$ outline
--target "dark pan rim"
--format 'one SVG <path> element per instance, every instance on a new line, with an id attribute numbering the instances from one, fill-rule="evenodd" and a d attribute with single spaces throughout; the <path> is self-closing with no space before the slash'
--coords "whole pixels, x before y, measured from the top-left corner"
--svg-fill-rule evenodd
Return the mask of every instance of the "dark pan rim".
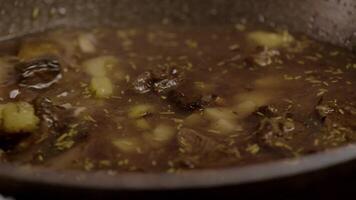
<path id="1" fill-rule="evenodd" d="M 250 165 L 246 166 L 212 170 L 200 170 L 183 172 L 178 174 L 160 173 L 151 174 L 135 173 L 123 173 L 116 175 L 108 175 L 107 172 L 96 172 L 66 171 L 57 171 L 41 168 L 32 168 L 24 166 L 15 166 L 11 164 L 0 164 L 0 179 L 6 179 L 24 184 L 44 184 L 49 186 L 64 187 L 68 187 L 82 189 L 129 190 L 162 190 L 196 188 L 203 188 L 233 185 L 237 185 L 262 181 L 286 177 L 314 171 L 350 161 L 356 158 L 356 145 L 351 144 L 346 146 L 313 154 L 295 159 L 289 159 L 272 162 Z"/>

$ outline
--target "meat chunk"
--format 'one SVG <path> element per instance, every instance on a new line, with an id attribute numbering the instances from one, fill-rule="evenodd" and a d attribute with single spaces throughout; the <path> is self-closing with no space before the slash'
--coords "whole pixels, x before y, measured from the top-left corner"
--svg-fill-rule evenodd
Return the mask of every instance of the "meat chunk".
<path id="1" fill-rule="evenodd" d="M 214 151 L 219 146 L 217 142 L 214 140 L 210 138 L 200 134 L 196 131 L 192 129 L 184 128 L 183 128 L 178 132 L 177 137 L 180 152 L 188 154 L 205 154 Z"/>
<path id="2" fill-rule="evenodd" d="M 184 78 L 184 77 L 183 73 L 178 70 L 177 68 L 169 66 L 165 66 L 167 67 L 160 67 L 156 69 L 148 71 L 145 72 L 141 74 L 135 79 L 133 83 L 133 87 L 134 91 L 140 94 L 144 94 L 146 93 L 153 92 L 159 94 L 163 94 L 168 92 L 176 88 L 183 82 Z"/>
<path id="3" fill-rule="evenodd" d="M 19 86 L 34 89 L 43 89 L 48 88 L 57 82 L 62 78 L 61 67 L 60 62 L 56 59 L 43 58 L 45 59 L 40 59 L 28 62 L 22 62 L 16 66 L 19 74 Z"/>

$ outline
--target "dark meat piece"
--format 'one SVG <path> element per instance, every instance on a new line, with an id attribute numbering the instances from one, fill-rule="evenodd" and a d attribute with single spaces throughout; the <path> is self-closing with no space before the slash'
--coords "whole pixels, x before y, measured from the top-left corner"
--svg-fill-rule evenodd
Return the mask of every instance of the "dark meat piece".
<path id="1" fill-rule="evenodd" d="M 61 69 L 61 65 L 57 59 L 52 59 L 45 58 L 27 62 L 23 62 L 17 65 L 16 68 L 19 73 L 19 86 L 34 89 L 43 89 L 47 88 L 51 86 L 57 82 L 62 78 Z"/>
<path id="2" fill-rule="evenodd" d="M 40 116 L 42 124 L 43 123 L 45 123 L 48 128 L 55 128 L 59 126 L 58 123 L 58 118 L 56 110 L 57 109 L 59 108 L 55 107 L 50 99 L 45 97 L 41 97 L 35 100 L 36 115 L 39 116 Z"/>
<path id="3" fill-rule="evenodd" d="M 176 78 L 172 78 L 174 79 L 164 79 L 158 82 L 154 83 L 154 91 L 160 94 L 173 89 L 177 87 L 179 84 L 179 80 Z"/>
<path id="4" fill-rule="evenodd" d="M 162 68 L 157 68 L 157 69 L 145 72 L 137 77 L 134 81 L 133 83 L 133 87 L 134 91 L 140 94 L 146 94 L 144 93 L 154 92 L 159 94 L 166 93 L 178 87 L 183 80 L 183 74 L 179 72 L 176 68 L 168 67 L 164 67 Z"/>
<path id="5" fill-rule="evenodd" d="M 168 101 L 172 102 L 175 106 L 181 110 L 191 112 L 196 110 L 200 110 L 202 109 L 214 101 L 217 97 L 216 95 L 206 95 L 197 97 L 193 97 L 189 96 L 184 93 L 179 91 L 174 90 L 170 92 L 169 93 L 167 97 Z"/>
<path id="6" fill-rule="evenodd" d="M 163 67 L 159 67 L 153 70 L 145 72 L 136 78 L 133 83 L 133 88 L 135 92 L 140 94 L 144 94 L 152 92 L 156 94 L 162 95 L 167 95 L 167 100 L 172 103 L 181 110 L 189 112 L 202 109 L 209 104 L 214 101 L 217 97 L 216 95 L 194 95 L 194 92 L 182 92 L 182 87 L 184 76 L 182 72 L 178 71 L 178 69 L 174 67 L 168 66 Z M 189 84 L 186 88 L 191 88 Z"/>
<path id="7" fill-rule="evenodd" d="M 261 113 L 266 117 L 276 117 L 278 112 L 278 109 L 271 105 L 266 105 L 268 106 L 263 106 L 259 107 L 257 111 L 255 111 Z"/>
<path id="8" fill-rule="evenodd" d="M 178 132 L 177 137 L 180 152 L 182 153 L 189 154 L 205 154 L 214 151 L 219 147 L 218 143 L 214 140 L 210 138 L 200 134 L 196 131 L 192 129 L 184 128 L 183 128 Z"/>
<path id="9" fill-rule="evenodd" d="M 143 74 L 139 75 L 133 83 L 133 85 L 134 91 L 135 91 L 140 94 L 144 94 L 150 92 L 152 92 L 151 91 L 153 84 L 153 78 L 151 72 L 144 72 Z"/>
<path id="10" fill-rule="evenodd" d="M 318 101 L 316 105 L 314 106 L 312 111 L 307 118 L 305 122 L 305 124 L 308 128 L 312 128 L 317 131 L 319 131 L 324 127 L 327 117 L 334 112 L 334 108 L 330 105 L 324 103 L 323 97 L 321 97 Z"/>
<path id="11" fill-rule="evenodd" d="M 236 161 L 236 159 L 240 159 L 240 154 L 238 149 L 234 147 L 230 146 L 223 141 L 219 141 L 199 133 L 195 130 L 186 128 L 182 128 L 177 135 L 177 140 L 179 148 L 179 156 L 175 159 L 175 163 L 179 166 L 187 167 L 192 168 L 204 166 L 222 166 L 227 163 Z M 219 162 L 215 161 L 219 160 Z"/>

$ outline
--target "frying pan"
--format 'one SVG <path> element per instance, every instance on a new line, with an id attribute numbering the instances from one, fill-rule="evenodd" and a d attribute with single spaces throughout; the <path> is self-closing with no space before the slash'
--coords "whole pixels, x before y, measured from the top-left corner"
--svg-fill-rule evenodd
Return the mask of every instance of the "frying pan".
<path id="1" fill-rule="evenodd" d="M 4 40 L 60 26 L 91 27 L 98 25 L 113 26 L 122 28 L 152 25 L 172 26 L 195 26 L 199 27 L 215 25 L 231 25 L 246 20 L 267 25 L 273 27 L 282 27 L 297 33 L 304 33 L 315 39 L 356 51 L 356 1 L 352 0 L 74 0 L 0 0 L 0 39 Z M 114 174 L 103 172 L 55 171 L 42 168 L 32 168 L 24 166 L 14 166 L 10 164 L 0 164 L 0 191 L 10 194 L 17 193 L 39 195 L 56 193 L 57 197 L 63 195 L 60 191 L 83 197 L 78 191 L 100 192 L 100 195 L 117 193 L 122 194 L 139 194 L 143 191 L 182 191 L 203 190 L 207 188 L 212 192 L 222 188 L 238 188 L 249 191 L 250 186 L 267 189 L 276 184 L 285 186 L 291 183 L 299 186 L 316 180 L 323 182 L 326 177 L 337 176 L 348 173 L 356 165 L 353 161 L 356 157 L 356 145 L 351 145 L 294 159 L 224 169 L 200 170 L 186 172 L 179 174 L 148 174 L 132 173 Z M 92 198 L 96 195 L 88 195 Z"/>

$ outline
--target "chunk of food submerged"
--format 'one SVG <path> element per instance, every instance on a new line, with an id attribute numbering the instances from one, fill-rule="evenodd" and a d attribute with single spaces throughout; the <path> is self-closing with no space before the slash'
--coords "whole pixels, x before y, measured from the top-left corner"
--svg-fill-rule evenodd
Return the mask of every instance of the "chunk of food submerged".
<path id="1" fill-rule="evenodd" d="M 132 137 L 128 137 L 126 138 L 120 138 L 116 139 L 113 141 L 113 145 L 117 147 L 120 151 L 127 153 L 139 153 L 140 151 L 140 146 L 142 145 L 142 141 L 138 138 Z"/>
<path id="2" fill-rule="evenodd" d="M 289 33 L 285 31 L 280 33 L 276 33 L 263 31 L 256 31 L 254 32 L 248 33 L 247 38 L 247 40 L 256 45 L 269 48 L 277 48 L 284 47 L 288 45 L 295 40 L 294 39 Z"/>
<path id="3" fill-rule="evenodd" d="M 112 56 L 101 56 L 87 60 L 84 62 L 82 64 L 85 69 L 86 73 L 92 77 L 90 84 L 90 88 L 93 94 L 98 98 L 106 98 L 110 97 L 113 93 L 113 85 L 111 79 L 109 79 L 107 75 L 109 70 L 110 70 L 114 67 L 117 67 L 118 63 L 118 59 Z"/>
<path id="4" fill-rule="evenodd" d="M 96 43 L 96 39 L 94 35 L 89 33 L 83 33 L 85 34 L 80 34 L 78 37 L 78 44 L 80 48 L 83 53 L 94 53 L 96 52 L 96 48 L 95 43 Z"/>
<path id="5" fill-rule="evenodd" d="M 110 97 L 113 93 L 113 87 L 112 83 L 110 79 L 106 77 L 95 77 L 91 79 L 90 86 L 91 91 L 93 92 L 96 97 L 101 98 L 105 98 Z"/>
<path id="6" fill-rule="evenodd" d="M 148 115 L 154 113 L 156 109 L 155 108 L 153 105 L 147 104 L 138 104 L 140 105 L 136 105 L 130 108 L 128 112 L 128 117 L 130 118 L 134 118 L 134 119 L 143 117 Z"/>
<path id="7" fill-rule="evenodd" d="M 18 102 L 16 103 L 9 103 L 1 105 L 0 106 L 0 118 L 2 122 L 1 127 L 2 130 L 7 133 L 32 132 L 35 131 L 38 127 L 39 122 L 39 118 L 35 115 L 34 107 L 26 102 Z"/>
<path id="8" fill-rule="evenodd" d="M 168 144 L 169 142 L 173 140 L 174 137 L 176 132 L 174 128 L 168 125 L 163 124 L 159 124 L 152 132 L 145 133 L 144 138 L 148 144 L 155 148 L 158 148 Z"/>

